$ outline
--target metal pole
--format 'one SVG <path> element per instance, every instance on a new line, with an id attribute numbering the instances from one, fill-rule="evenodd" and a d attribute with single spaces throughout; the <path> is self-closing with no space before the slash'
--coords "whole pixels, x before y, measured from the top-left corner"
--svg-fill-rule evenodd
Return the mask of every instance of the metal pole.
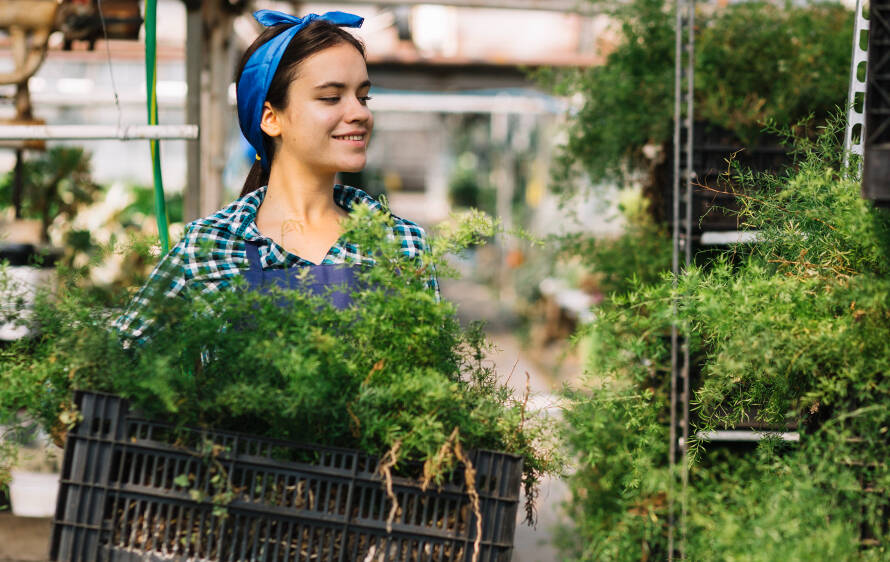
<path id="1" fill-rule="evenodd" d="M 122 140 L 183 139 L 196 139 L 199 135 L 198 125 L 140 125 L 120 126 L 62 125 L 0 125 L 0 141 L 45 140 Z"/>
<path id="2" fill-rule="evenodd" d="M 856 5 L 850 76 L 847 105 L 847 124 L 845 134 L 843 162 L 844 170 L 846 172 L 851 154 L 863 155 L 863 145 L 865 141 L 865 100 L 867 72 L 867 51 L 860 46 L 862 32 L 869 30 L 869 20 L 865 18 L 863 0 L 857 0 Z M 865 64 L 865 73 L 861 81 L 858 77 L 858 69 L 861 64 Z M 862 110 L 856 110 L 856 97 L 861 94 L 862 98 Z M 858 139 L 854 141 L 854 128 L 859 125 Z M 860 175 L 862 171 L 862 164 L 860 159 L 859 169 Z"/>
<path id="3" fill-rule="evenodd" d="M 680 200 L 680 159 L 682 107 L 681 102 L 682 74 L 682 13 L 684 0 L 675 0 L 675 62 L 673 154 L 672 215 L 672 288 L 675 292 L 678 287 L 679 264 Z M 677 388 L 679 335 L 676 322 L 677 308 L 676 297 L 672 297 L 671 352 L 670 436 L 669 441 L 668 520 L 668 560 L 672 562 L 674 555 L 674 534 L 675 520 L 674 497 L 674 473 L 676 458 L 677 434 Z"/>
<path id="4" fill-rule="evenodd" d="M 22 203 L 24 187 L 23 166 L 23 150 L 17 148 L 16 153 L 16 160 L 14 170 L 12 199 L 15 215 L 15 219 L 20 219 L 23 217 L 22 210 Z"/>
<path id="5" fill-rule="evenodd" d="M 686 148 L 684 176 L 686 184 L 685 263 L 688 268 L 692 260 L 693 224 L 692 210 L 693 204 L 693 182 L 695 178 L 693 166 L 694 132 L 694 56 L 695 0 L 686 0 L 688 15 L 686 26 L 687 35 L 686 88 Z M 687 500 L 689 460 L 688 455 L 689 427 L 689 407 L 691 388 L 690 349 L 689 349 L 688 333 L 683 340 L 683 362 L 682 421 L 683 451 L 682 482 L 681 534 L 680 553 L 682 559 L 686 559 L 688 501 Z"/>
<path id="6" fill-rule="evenodd" d="M 502 113 L 492 113 L 490 119 L 491 139 L 495 154 L 493 165 L 496 193 L 496 215 L 505 231 L 509 233 L 513 229 L 512 212 L 512 201 L 514 188 L 513 157 L 509 144 L 511 115 Z M 502 301 L 506 298 L 506 279 L 509 274 L 506 258 L 509 250 L 507 240 L 510 236 L 505 236 L 498 245 L 500 260 L 498 271 L 498 294 Z"/>
<path id="7" fill-rule="evenodd" d="M 693 227 L 692 206 L 693 163 L 694 71 L 694 0 L 677 0 L 675 5 L 676 15 L 675 44 L 674 133 L 673 144 L 672 263 L 673 282 L 671 341 L 671 421 L 669 451 L 669 467 L 668 560 L 674 560 L 675 546 L 676 510 L 674 501 L 675 473 L 679 445 L 683 465 L 681 469 L 682 487 L 680 496 L 681 506 L 680 520 L 681 538 L 678 550 L 680 558 L 685 558 L 688 472 L 689 407 L 690 389 L 690 356 L 687 337 L 680 332 L 678 317 L 678 279 L 681 272 L 680 257 L 682 249 L 684 266 L 691 264 Z M 681 220 L 680 208 L 681 200 L 686 206 Z M 680 439 L 677 435 L 677 425 L 682 427 Z"/>
<path id="8" fill-rule="evenodd" d="M 233 65 L 231 59 L 230 47 L 233 36 L 233 22 L 235 16 L 222 0 L 205 0 L 202 5 L 203 30 L 202 36 L 203 62 L 201 96 L 201 126 L 202 132 L 200 146 L 201 163 L 200 180 L 201 197 L 199 211 L 201 217 L 218 210 L 222 206 L 223 188 L 223 173 L 226 162 L 226 142 L 233 117 L 233 110 L 228 99 L 229 87 L 233 78 Z"/>

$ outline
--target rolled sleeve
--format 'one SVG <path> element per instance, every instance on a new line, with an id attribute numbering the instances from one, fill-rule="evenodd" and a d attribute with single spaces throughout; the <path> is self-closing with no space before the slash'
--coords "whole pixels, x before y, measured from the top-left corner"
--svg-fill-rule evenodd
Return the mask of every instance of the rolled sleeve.
<path id="1" fill-rule="evenodd" d="M 186 242 L 185 237 L 166 254 L 154 268 L 146 282 L 135 295 L 123 314 L 113 321 L 112 328 L 117 332 L 126 348 L 133 343 L 142 344 L 150 338 L 154 325 L 154 318 L 152 312 L 153 305 L 159 299 L 185 296 L 186 280 L 183 264 L 183 259 Z"/>

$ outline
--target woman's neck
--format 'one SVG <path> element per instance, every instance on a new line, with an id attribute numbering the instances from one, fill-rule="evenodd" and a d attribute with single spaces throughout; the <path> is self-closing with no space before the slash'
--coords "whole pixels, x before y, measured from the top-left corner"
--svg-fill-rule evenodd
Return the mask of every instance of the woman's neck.
<path id="1" fill-rule="evenodd" d="M 271 239 L 289 251 L 313 263 L 321 263 L 342 232 L 341 221 L 348 214 L 335 203 L 332 195 L 334 174 L 313 174 L 298 166 L 284 166 L 277 160 L 272 168 L 266 193 L 256 216 L 256 225 L 261 234 Z"/>
<path id="2" fill-rule="evenodd" d="M 298 163 L 277 161 L 271 167 L 267 191 L 260 209 L 269 217 L 294 219 L 310 223 L 327 220 L 334 214 L 340 215 L 340 209 L 333 200 L 334 173 L 314 173 Z"/>

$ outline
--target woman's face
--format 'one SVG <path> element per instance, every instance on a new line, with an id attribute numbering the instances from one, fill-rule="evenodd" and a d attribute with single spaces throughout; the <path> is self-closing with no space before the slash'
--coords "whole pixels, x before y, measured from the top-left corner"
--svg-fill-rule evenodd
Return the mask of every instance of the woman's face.
<path id="1" fill-rule="evenodd" d="M 356 48 L 348 44 L 340 44 L 315 53 L 300 63 L 296 79 L 289 86 L 286 110 L 273 111 L 280 142 L 276 149 L 275 160 L 281 155 L 294 160 L 319 173 L 359 172 L 366 164 L 366 150 L 373 126 L 373 117 L 367 106 L 370 85 L 365 61 Z M 263 129 L 274 138 L 276 129 L 266 130 L 267 118 L 271 108 L 267 102 L 263 118 Z"/>

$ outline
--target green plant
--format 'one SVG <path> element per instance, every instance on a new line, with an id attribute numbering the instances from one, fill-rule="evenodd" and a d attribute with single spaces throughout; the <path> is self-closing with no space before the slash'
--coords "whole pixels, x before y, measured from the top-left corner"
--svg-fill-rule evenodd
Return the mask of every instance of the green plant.
<path id="1" fill-rule="evenodd" d="M 890 362 L 890 342 L 882 335 L 888 325 L 887 279 L 890 272 L 890 216 L 861 198 L 857 183 L 842 170 L 838 134 L 841 124 L 835 120 L 815 141 L 799 140 L 796 149 L 799 160 L 797 169 L 779 177 L 762 176 L 755 179 L 767 188 L 762 197 L 742 196 L 741 218 L 745 227 L 760 231 L 761 242 L 754 245 L 739 267 L 723 262 L 706 273 L 695 269 L 684 275 L 681 290 L 694 297 L 687 298 L 684 315 L 703 336 L 708 355 L 698 399 L 704 419 L 719 423 L 738 423 L 747 404 L 758 403 L 762 420 L 779 422 L 790 412 L 804 421 L 824 406 L 838 406 L 843 411 L 886 399 L 890 384 L 884 377 Z M 743 174 L 737 178 L 743 183 L 756 180 Z M 743 307 L 727 304 L 742 301 Z"/>
<path id="2" fill-rule="evenodd" d="M 51 224 L 57 217 L 62 216 L 69 220 L 83 207 L 92 203 L 102 188 L 91 179 L 90 154 L 79 147 L 58 146 L 51 148 L 36 158 L 24 161 L 22 168 L 22 207 L 16 210 L 17 216 L 40 219 L 42 224 L 41 235 L 44 243 L 49 241 L 48 231 Z M 12 206 L 15 177 L 15 171 L 9 171 L 0 181 L 0 203 L 5 206 Z"/>
<path id="3" fill-rule="evenodd" d="M 476 208 L 489 213 L 494 213 L 496 195 L 494 189 L 483 184 L 479 177 L 479 172 L 472 166 L 459 166 L 454 172 L 449 183 L 449 199 L 453 206 L 460 208 Z M 475 160 L 475 156 L 471 154 L 472 158 L 466 157 L 459 160 Z"/>
<path id="4" fill-rule="evenodd" d="M 92 272 L 99 271 L 94 277 L 102 279 L 101 283 L 93 282 L 91 288 L 98 291 L 104 290 L 100 285 L 136 282 L 147 274 L 145 257 L 151 244 L 146 244 L 145 237 L 157 239 L 157 233 L 151 231 L 154 226 L 153 191 L 149 188 L 100 185 L 93 181 L 90 162 L 91 154 L 78 147 L 54 147 L 34 158 L 25 160 L 22 167 L 22 199 L 18 214 L 25 218 L 40 219 L 42 242 L 62 250 L 56 264 L 78 272 L 72 278 L 89 285 Z M 12 206 L 15 172 L 11 171 L 0 178 L 0 207 Z M 168 208 L 174 221 L 181 221 L 182 196 L 175 194 L 168 198 Z M 133 200 L 122 209 L 114 209 L 111 202 L 124 197 Z"/>
<path id="5" fill-rule="evenodd" d="M 758 141 L 763 123 L 771 118 L 780 123 L 792 123 L 812 114 L 823 119 L 846 98 L 853 15 L 847 7 L 834 3 L 787 4 L 780 6 L 765 2 L 732 3 L 708 13 L 703 6 L 696 13 L 695 118 L 727 129 L 748 146 Z M 642 150 L 645 145 L 663 146 L 672 138 L 674 57 L 675 44 L 673 4 L 660 0 L 635 0 L 627 3 L 600 4 L 620 27 L 620 40 L 602 65 L 572 70 L 543 69 L 535 74 L 541 83 L 560 95 L 580 97 L 580 103 L 569 122 L 567 139 L 557 152 L 553 171 L 552 188 L 571 195 L 577 188 L 573 179 L 582 169 L 595 183 L 603 179 L 626 178 L 627 173 L 650 165 Z"/>
<path id="6" fill-rule="evenodd" d="M 706 268 L 690 266 L 675 281 L 670 275 L 608 300 L 584 334 L 591 348 L 585 382 L 571 394 L 566 439 L 580 466 L 569 482 L 574 493 L 569 505 L 575 524 L 562 543 L 567 558 L 577 560 L 660 558 L 666 556 L 668 500 L 688 505 L 686 554 L 693 559 L 807 560 L 812 558 L 887 559 L 890 474 L 886 460 L 890 450 L 890 369 L 890 214 L 861 199 L 856 182 L 839 162 L 841 121 L 833 117 L 815 138 L 795 138 L 796 166 L 778 177 L 734 170 L 724 184 L 744 187 L 756 181 L 762 188 L 755 196 L 742 189 L 740 225 L 760 231 L 758 244 L 738 247 Z M 666 453 L 670 383 L 670 325 L 674 316 L 685 333 L 700 374 L 694 390 L 692 432 L 733 426 L 753 420 L 783 426 L 790 421 L 800 428 L 802 443 L 788 447 L 767 439 L 754 451 L 741 456 L 693 439 L 689 486 L 685 499 L 679 492 L 679 478 L 669 473 Z"/>
<path id="7" fill-rule="evenodd" d="M 802 5 L 791 4 L 779 5 L 766 2 L 734 4 L 703 19 L 701 32 L 696 41 L 696 117 L 734 132 L 745 145 L 753 145 L 761 135 L 762 124 L 770 120 L 780 123 L 794 123 L 812 114 L 824 121 L 837 106 L 843 104 L 848 87 L 852 25 L 852 12 L 841 3 L 815 2 Z"/>
<path id="8" fill-rule="evenodd" d="M 652 284 L 658 280 L 663 272 L 670 269 L 671 259 L 671 235 L 662 225 L 656 224 L 647 210 L 648 201 L 638 196 L 628 198 L 619 207 L 625 220 L 623 232 L 616 237 L 591 236 L 582 232 L 565 235 L 559 239 L 559 257 L 563 259 L 578 259 L 587 271 L 595 276 L 598 289 L 605 294 L 625 294 L 635 286 Z"/>
<path id="9" fill-rule="evenodd" d="M 128 189 L 133 195 L 133 201 L 120 212 L 120 222 L 126 225 L 132 224 L 137 226 L 146 220 L 154 221 L 155 211 L 154 191 L 153 187 L 141 186 L 133 186 Z M 168 218 L 171 223 L 179 223 L 183 221 L 184 195 L 180 192 L 165 195 Z"/>
<path id="10" fill-rule="evenodd" d="M 708 454 L 712 458 L 696 467 L 688 500 L 688 551 L 696 559 L 720 560 L 741 559 L 765 562 L 775 560 L 886 560 L 886 548 L 864 548 L 860 541 L 860 526 L 874 516 L 863 516 L 862 508 L 869 503 L 854 470 L 840 462 L 842 451 L 849 449 L 840 435 L 826 430 L 809 436 L 808 442 L 792 450 L 770 443 L 744 455 L 721 455 L 719 451 Z"/>
<path id="11" fill-rule="evenodd" d="M 354 294 L 354 307 L 339 311 L 322 297 L 298 291 L 264 293 L 240 290 L 197 295 L 188 300 L 153 296 L 156 331 L 144 346 L 122 347 L 117 335 L 108 329 L 114 313 L 89 293 L 69 284 L 35 306 L 33 326 L 40 336 L 0 350 L 0 416 L 23 409 L 59 437 L 72 422 L 71 390 L 78 388 L 115 392 L 127 397 L 151 416 L 175 418 L 177 423 L 243 431 L 299 441 L 358 448 L 382 458 L 381 469 L 387 476 L 402 472 L 435 485 L 463 459 L 463 449 L 482 448 L 508 451 L 523 456 L 527 497 L 532 498 L 540 476 L 560 466 L 549 447 L 546 421 L 526 410 L 525 401 L 512 395 L 483 361 L 486 344 L 480 326 L 461 329 L 452 304 L 438 301 L 425 285 L 433 267 L 445 272 L 444 256 L 494 233 L 494 224 L 482 214 L 472 214 L 439 233 L 423 262 L 405 260 L 397 243 L 386 235 L 387 214 L 356 210 L 348 223 L 349 238 L 361 248 L 373 248 L 375 266 L 358 269 L 362 289 Z M 413 463 L 420 463 L 423 469 L 414 473 Z"/>

